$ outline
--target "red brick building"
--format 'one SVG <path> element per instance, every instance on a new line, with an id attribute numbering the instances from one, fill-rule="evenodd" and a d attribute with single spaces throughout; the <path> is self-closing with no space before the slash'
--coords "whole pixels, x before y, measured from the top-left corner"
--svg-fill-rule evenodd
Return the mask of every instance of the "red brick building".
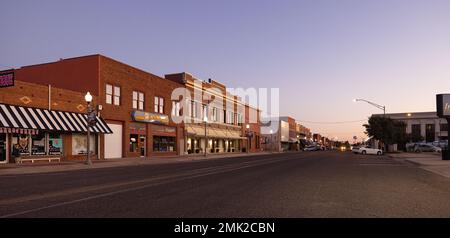
<path id="1" fill-rule="evenodd" d="M 0 88 L 0 163 L 15 162 L 15 156 L 11 156 L 15 148 L 23 160 L 32 159 L 47 159 L 51 158 L 68 159 L 85 159 L 87 150 L 86 141 L 86 118 L 83 117 L 86 110 L 85 94 L 75 91 L 22 81 L 24 76 L 21 70 L 15 70 L 16 74 L 14 86 Z M 99 121 L 92 132 L 90 150 L 94 157 L 103 156 L 97 142 L 103 140 L 104 134 L 110 132 L 104 121 Z M 98 97 L 93 96 L 93 103 L 97 103 Z"/>
<path id="2" fill-rule="evenodd" d="M 203 114 L 198 113 L 197 120 L 192 123 L 175 123 L 172 119 L 175 113 L 181 113 L 178 99 L 172 100 L 172 92 L 179 88 L 193 90 L 194 84 L 194 78 L 187 73 L 168 75 L 163 78 L 101 55 L 89 55 L 42 64 L 26 66 L 13 70 L 15 75 L 15 86 L 0 89 L 0 103 L 15 105 L 24 105 L 41 108 L 82 113 L 86 112 L 86 103 L 83 98 L 87 91 L 94 96 L 93 104 L 106 125 L 113 133 L 97 133 L 94 145 L 99 158 L 115 158 L 126 157 L 179 155 L 188 153 L 190 144 L 196 142 L 202 145 L 202 137 L 198 128 Z M 240 113 L 240 108 L 256 112 L 259 120 L 259 111 L 251 108 L 244 104 L 235 96 L 227 95 L 225 86 L 215 81 L 201 83 L 201 91 L 205 92 L 209 88 L 219 88 L 222 92 L 216 97 L 225 102 L 231 102 L 232 110 L 207 107 L 207 114 L 210 120 L 218 123 L 208 123 L 210 130 L 207 152 L 239 152 L 247 150 L 247 131 L 251 131 L 250 141 L 250 151 L 258 151 L 260 147 L 259 136 L 259 123 L 248 123 L 248 116 L 243 117 L 244 113 Z M 65 147 L 63 159 L 69 159 L 78 157 L 70 149 L 70 136 L 64 136 Z M 198 102 L 196 111 L 201 113 L 205 109 L 200 109 L 203 102 Z M 195 153 L 196 148 L 191 146 L 191 152 Z M 251 127 L 247 130 L 246 123 Z M 225 148 L 225 138 L 228 144 Z"/>
<path id="3" fill-rule="evenodd" d="M 176 155 L 178 146 L 177 141 L 178 134 L 184 131 L 179 126 L 169 120 L 169 114 L 171 110 L 170 95 L 173 90 L 181 85 L 101 55 L 90 55 L 81 57 L 66 59 L 51 63 L 28 66 L 16 70 L 16 80 L 31 82 L 74 91 L 83 95 L 89 91 L 97 99 L 94 103 L 100 114 L 106 121 L 114 133 L 105 136 L 103 140 L 99 141 L 100 151 L 102 151 L 101 158 L 111 158 L 162 155 Z M 155 97 L 158 101 L 157 112 L 155 112 Z M 152 118 L 153 122 L 148 124 L 145 119 Z"/>
<path id="4" fill-rule="evenodd" d="M 244 151 L 255 152 L 260 151 L 260 136 L 259 111 L 242 102 L 237 96 L 228 94 L 225 85 L 214 80 L 202 81 L 192 76 L 191 74 L 183 72 L 184 73 L 170 74 L 166 75 L 165 78 L 181 84 L 186 88 L 188 96 L 188 100 L 183 103 L 184 112 L 182 117 L 185 130 L 184 138 L 185 144 L 185 149 L 184 153 L 191 154 L 198 154 L 205 153 L 205 142 L 206 144 L 206 153 L 215 153 L 246 152 Z"/>

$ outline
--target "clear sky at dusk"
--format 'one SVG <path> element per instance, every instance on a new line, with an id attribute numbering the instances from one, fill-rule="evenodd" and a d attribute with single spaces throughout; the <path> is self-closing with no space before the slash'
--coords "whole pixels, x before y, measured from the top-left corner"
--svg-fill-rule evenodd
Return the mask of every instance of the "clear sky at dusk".
<path id="1" fill-rule="evenodd" d="M 187 71 L 202 79 L 213 78 L 231 87 L 280 87 L 281 114 L 292 116 L 316 132 L 342 139 L 349 139 L 354 135 L 363 136 L 362 122 L 338 124 L 321 124 L 309 122 L 333 122 L 361 120 L 381 111 L 365 103 L 353 103 L 352 98 L 364 98 L 385 105 L 388 112 L 435 111 L 435 93 L 450 92 L 450 1 L 422 0 L 324 1 L 266 1 L 256 0 L 198 1 L 194 0 L 162 1 L 60 1 L 41 1 L 0 0 L 0 35 L 0 69 L 52 61 L 63 58 L 99 53 L 161 76 L 168 73 Z"/>

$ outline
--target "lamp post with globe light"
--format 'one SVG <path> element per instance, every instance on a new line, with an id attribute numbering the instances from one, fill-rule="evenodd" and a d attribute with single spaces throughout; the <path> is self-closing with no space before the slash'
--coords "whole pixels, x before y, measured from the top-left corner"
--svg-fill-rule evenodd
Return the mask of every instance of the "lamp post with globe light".
<path id="1" fill-rule="evenodd" d="M 85 100 L 87 104 L 87 123 L 86 127 L 87 133 L 87 153 L 86 164 L 88 165 L 92 165 L 92 162 L 90 158 L 90 127 L 92 123 L 92 117 L 93 113 L 95 113 L 92 108 L 91 101 L 92 103 L 93 98 L 89 91 L 85 96 Z"/>
<path id="2" fill-rule="evenodd" d="M 248 123 L 246 126 L 247 145 L 247 150 L 246 148 L 247 153 L 249 153 L 250 141 L 250 139 L 251 135 L 249 130 L 250 126 Z"/>

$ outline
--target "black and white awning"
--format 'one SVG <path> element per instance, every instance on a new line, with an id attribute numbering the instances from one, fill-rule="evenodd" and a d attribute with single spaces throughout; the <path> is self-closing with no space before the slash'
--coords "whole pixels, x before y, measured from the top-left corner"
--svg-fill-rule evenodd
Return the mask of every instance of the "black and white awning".
<path id="1" fill-rule="evenodd" d="M 45 130 L 48 131 L 75 132 L 86 132 L 87 122 L 87 115 L 80 113 L 68 112 L 35 108 L 9 105 L 0 103 L 0 128 L 13 129 Z M 102 118 L 98 117 L 96 125 L 91 127 L 90 131 L 94 133 L 102 133 L 106 134 L 113 133 L 106 123 Z"/>

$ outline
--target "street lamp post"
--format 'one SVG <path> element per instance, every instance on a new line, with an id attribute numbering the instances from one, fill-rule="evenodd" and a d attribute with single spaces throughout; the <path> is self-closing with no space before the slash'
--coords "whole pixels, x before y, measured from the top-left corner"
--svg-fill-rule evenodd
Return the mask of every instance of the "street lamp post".
<path id="1" fill-rule="evenodd" d="M 92 162 L 90 158 L 90 121 L 91 115 L 93 112 L 91 104 L 93 98 L 89 91 L 85 96 L 85 100 L 87 103 L 87 123 L 86 127 L 87 133 L 87 155 L 86 164 L 88 165 L 92 165 Z"/>
<path id="2" fill-rule="evenodd" d="M 247 153 L 249 153 L 250 139 L 250 130 L 249 132 L 250 125 L 248 124 L 247 123 L 246 128 L 247 144 Z"/>
<path id="3" fill-rule="evenodd" d="M 385 117 L 386 112 L 385 114 L 386 110 L 385 111 L 386 107 L 382 105 L 377 104 L 367 100 L 363 99 L 354 99 L 354 102 L 362 101 L 367 103 L 373 106 L 378 108 L 379 109 L 383 110 L 383 114 Z"/>
<path id="4" fill-rule="evenodd" d="M 205 127 L 205 142 L 204 155 L 206 158 L 207 154 L 207 145 L 208 141 L 207 134 L 207 123 L 208 119 L 207 116 L 204 116 L 204 119 L 203 119 Z"/>

